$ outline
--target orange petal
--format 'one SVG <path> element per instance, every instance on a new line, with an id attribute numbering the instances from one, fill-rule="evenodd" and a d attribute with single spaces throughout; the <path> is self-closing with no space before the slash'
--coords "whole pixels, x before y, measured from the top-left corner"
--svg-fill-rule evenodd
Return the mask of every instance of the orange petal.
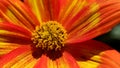
<path id="1" fill-rule="evenodd" d="M 69 53 L 65 52 L 63 53 L 63 57 L 64 61 L 68 64 L 64 66 L 66 67 L 63 68 L 67 68 L 68 65 L 68 68 L 79 68 L 79 67 L 76 61 Z M 62 68 L 64 67 L 59 67 Z M 59 61 L 58 62 L 59 64 Z"/>
<path id="2" fill-rule="evenodd" d="M 49 60 L 44 54 L 38 61 L 35 65 L 34 68 L 48 68 L 47 65 L 48 62 L 47 61 Z"/>
<path id="3" fill-rule="evenodd" d="M 18 67 L 22 66 L 20 67 L 24 66 L 24 67 L 28 65 L 26 64 L 30 65 L 29 64 L 35 62 L 33 61 L 37 61 L 32 57 L 31 49 L 30 46 L 22 46 L 18 48 L 5 55 L 0 58 L 0 67 L 3 68 L 17 67 L 18 65 Z M 35 64 L 36 63 L 34 63 L 34 64 Z"/>
<path id="4" fill-rule="evenodd" d="M 33 11 L 37 17 L 40 22 L 45 22 L 46 21 L 53 20 L 61 22 L 62 21 L 60 21 L 62 17 L 63 19 L 64 10 L 65 12 L 67 8 L 66 8 L 68 5 L 69 3 L 69 6 L 72 1 L 73 0 L 39 0 L 41 1 L 37 0 L 33 1 L 34 0 L 25 0 L 25 3 L 32 9 L 30 10 L 34 10 Z"/>
<path id="5" fill-rule="evenodd" d="M 115 51 L 116 50 L 110 50 L 103 52 L 101 55 L 101 61 L 102 61 L 98 68 L 120 68 L 120 60 L 119 62 L 120 58 L 120 53 Z"/>
<path id="6" fill-rule="evenodd" d="M 11 43 L 24 44 L 30 44 L 31 43 L 31 39 L 26 37 L 26 36 L 23 35 L 18 33 L 8 31 L 4 30 L 0 30 L 0 42 L 6 42 Z"/>
<path id="7" fill-rule="evenodd" d="M 103 68 L 119 68 L 120 66 L 120 61 L 119 63 L 120 57 L 120 53 L 119 53 L 114 49 L 103 43 L 93 40 L 88 40 L 90 41 L 82 42 L 83 43 L 68 44 L 67 45 L 65 50 L 73 56 L 76 60 L 78 65 L 82 68 L 89 68 L 87 67 L 92 68 L 100 68 L 98 67 Z"/>
<path id="8" fill-rule="evenodd" d="M 41 22 L 50 20 L 50 13 L 51 9 L 50 11 L 50 5 L 49 7 L 50 4 L 48 0 L 33 0 L 35 1 L 31 0 L 25 0 L 25 4 L 29 6 L 29 7 L 34 13 L 37 17 L 38 21 L 39 19 L 40 24 Z"/>
<path id="9" fill-rule="evenodd" d="M 1 13 L 0 18 L 2 18 L 4 22 L 5 21 L 11 22 L 15 24 L 18 24 L 27 28 L 30 30 L 33 30 L 34 29 L 37 24 L 38 26 L 38 22 L 36 18 L 32 12 L 29 8 L 25 6 L 26 5 L 21 2 L 22 1 L 17 0 L 15 1 L 7 0 L 1 0 L 0 3 L 0 15 Z"/>
<path id="10" fill-rule="evenodd" d="M 48 57 L 50 56 L 42 55 L 42 57 L 40 57 L 38 61 L 34 67 L 35 68 L 79 68 L 77 64 L 76 63 L 76 62 L 73 57 L 66 52 L 64 52 L 63 56 L 60 57 L 56 59 L 52 59 Z"/>
<path id="11" fill-rule="evenodd" d="M 0 23 L 0 42 L 12 43 L 23 44 L 30 44 L 31 42 L 31 32 L 24 28 L 17 25 L 11 23 L 3 22 L 4 23 Z"/>
<path id="12" fill-rule="evenodd" d="M 23 27 L 10 23 L 5 22 L 1 22 L 3 23 L 0 23 L 0 30 L 4 30 L 12 32 L 19 33 L 26 36 L 26 37 L 31 38 L 31 32 Z"/>
<path id="13" fill-rule="evenodd" d="M 0 42 L 0 56 L 1 56 L 8 53 L 13 50 L 19 47 L 20 45 L 12 43 L 4 43 Z"/>
<path id="14" fill-rule="evenodd" d="M 69 37 L 67 43 L 71 43 L 72 40 L 72 43 L 86 41 L 84 40 L 88 40 L 104 33 L 108 32 L 113 27 L 117 24 L 118 24 L 120 20 L 119 16 L 120 18 L 120 8 L 115 8 L 120 6 L 120 1 L 118 0 L 113 1 L 111 0 L 107 1 L 105 0 L 104 2 L 102 1 L 95 1 L 91 4 L 89 4 L 86 6 L 85 6 L 80 10 L 79 11 L 80 13 L 77 13 L 72 19 L 68 19 L 71 20 L 67 23 L 69 24 L 65 23 L 66 24 L 65 26 L 68 31 Z M 81 16 L 80 16 L 81 14 L 83 15 Z M 83 14 L 82 13 L 83 12 Z"/>

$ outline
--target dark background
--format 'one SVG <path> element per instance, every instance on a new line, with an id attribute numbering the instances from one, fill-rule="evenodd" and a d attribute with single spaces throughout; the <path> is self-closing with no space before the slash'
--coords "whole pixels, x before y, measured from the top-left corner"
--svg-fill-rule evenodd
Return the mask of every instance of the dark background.
<path id="1" fill-rule="evenodd" d="M 116 26 L 109 32 L 94 39 L 97 40 L 102 41 L 103 42 L 114 48 L 120 52 L 120 24 L 119 24 Z"/>

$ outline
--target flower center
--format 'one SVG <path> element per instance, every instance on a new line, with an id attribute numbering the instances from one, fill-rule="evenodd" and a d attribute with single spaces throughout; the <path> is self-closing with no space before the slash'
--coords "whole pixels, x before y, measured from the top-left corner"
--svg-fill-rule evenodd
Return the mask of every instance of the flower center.
<path id="1" fill-rule="evenodd" d="M 35 45 L 36 48 L 40 48 L 44 50 L 49 50 L 47 51 L 52 50 L 56 50 L 54 51 L 61 50 L 64 46 L 65 40 L 67 39 L 67 35 L 66 31 L 63 27 L 62 25 L 55 21 L 49 21 L 44 23 L 40 26 L 36 27 L 36 29 L 33 33 L 32 40 Z"/>

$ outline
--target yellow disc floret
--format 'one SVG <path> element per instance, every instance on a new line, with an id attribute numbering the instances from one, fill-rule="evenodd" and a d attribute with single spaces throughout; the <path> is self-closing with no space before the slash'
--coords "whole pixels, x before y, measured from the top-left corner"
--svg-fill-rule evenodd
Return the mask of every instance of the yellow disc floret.
<path id="1" fill-rule="evenodd" d="M 36 46 L 34 47 L 39 48 L 40 48 L 44 50 L 61 50 L 62 47 L 64 47 L 65 40 L 67 39 L 67 34 L 65 30 L 62 25 L 55 21 L 49 21 L 44 23 L 40 26 L 36 27 L 36 29 L 33 34 L 32 40 L 33 42 Z"/>

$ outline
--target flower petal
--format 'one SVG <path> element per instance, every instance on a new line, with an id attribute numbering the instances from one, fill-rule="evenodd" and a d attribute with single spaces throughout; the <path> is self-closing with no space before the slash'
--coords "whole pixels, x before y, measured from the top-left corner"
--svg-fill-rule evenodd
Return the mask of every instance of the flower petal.
<path id="1" fill-rule="evenodd" d="M 29 38 L 31 38 L 31 32 L 23 27 L 10 23 L 4 22 L 2 23 L 0 23 L 0 30 L 4 30 L 12 32 L 19 33 Z"/>
<path id="2" fill-rule="evenodd" d="M 41 58 L 39 58 L 39 59 L 35 66 L 33 67 L 36 68 L 79 68 L 74 58 L 66 52 L 64 52 L 64 54 L 60 57 L 56 59 L 52 59 L 48 56 L 44 55 L 43 54 Z"/>
<path id="3" fill-rule="evenodd" d="M 38 22 L 36 18 L 32 12 L 29 8 L 25 6 L 26 5 L 22 3 L 22 2 L 18 0 L 12 1 L 14 0 L 10 1 L 12 0 L 1 0 L 0 3 L 0 18 L 4 19 L 3 20 L 3 21 L 7 21 L 15 24 L 18 24 L 27 28 L 30 30 L 33 30 L 34 29 L 37 24 L 38 26 Z"/>
<path id="4" fill-rule="evenodd" d="M 37 61 L 37 60 L 32 57 L 31 49 L 30 46 L 23 46 L 21 47 L 20 47 L 3 56 L 0 58 L 0 67 L 3 68 L 17 68 L 15 67 L 19 68 L 22 67 L 26 68 L 29 67 L 32 68 L 33 66 Z M 31 66 L 32 67 L 30 67 L 30 66 Z"/>
<path id="5" fill-rule="evenodd" d="M 68 16 L 71 19 L 65 19 L 67 20 L 66 23 L 63 24 L 68 31 L 69 37 L 67 43 L 71 43 L 72 40 L 72 43 L 86 41 L 84 40 L 88 40 L 104 33 L 109 32 L 107 31 L 111 30 L 112 27 L 119 23 L 120 19 L 119 16 L 120 18 L 120 8 L 115 8 L 120 6 L 120 1 L 118 0 L 113 1 L 111 0 L 105 0 L 103 1 L 94 1 L 91 5 L 89 2 L 86 6 L 86 3 L 85 6 L 81 7 L 83 8 L 79 10 L 76 14 L 77 15 L 72 16 L 72 18 Z M 81 4 L 83 2 L 82 0 Z"/>
<path id="6" fill-rule="evenodd" d="M 20 45 L 12 43 L 4 43 L 0 42 L 0 56 L 1 56 L 8 53 L 13 50 L 19 47 Z"/>
<path id="7" fill-rule="evenodd" d="M 120 58 L 120 53 L 115 51 L 116 50 L 107 50 L 109 51 L 105 51 L 105 52 L 101 54 L 101 61 L 102 61 L 98 68 L 120 68 L 120 60 L 119 62 Z"/>
<path id="8" fill-rule="evenodd" d="M 44 55 L 42 56 L 41 57 L 35 65 L 34 68 L 48 68 L 47 65 L 47 61 L 49 60 L 51 59 L 49 59 Z M 51 62 L 51 64 L 52 64 L 52 63 Z"/>
<path id="9" fill-rule="evenodd" d="M 75 68 L 79 68 L 79 67 L 76 61 L 69 53 L 65 52 L 63 54 L 63 58 L 64 60 L 67 64 L 68 68 Z M 63 68 L 67 68 L 65 64 L 65 67 Z M 59 67 L 62 68 L 64 67 Z M 59 61 L 58 60 L 58 62 L 59 62 Z"/>
<path id="10" fill-rule="evenodd" d="M 2 22 L 4 23 L 0 23 L 0 42 L 6 42 L 13 43 L 26 44 L 30 44 L 31 42 L 31 32 L 24 28 L 17 25 L 15 25 L 11 23 L 10 23 Z M 25 43 L 25 41 L 26 41 L 26 42 Z"/>
<path id="11" fill-rule="evenodd" d="M 110 47 L 103 43 L 93 40 L 88 40 L 90 41 L 82 42 L 83 43 L 68 44 L 67 48 L 66 46 L 66 51 L 67 51 L 74 57 L 81 68 L 89 68 L 87 67 L 92 68 L 100 68 L 98 67 L 103 68 L 119 68 L 120 66 L 120 61 L 119 63 L 120 57 L 120 53 L 119 53 L 114 49 Z"/>
<path id="12" fill-rule="evenodd" d="M 31 0 L 25 0 L 25 4 L 27 4 L 37 17 L 40 23 L 41 22 L 50 20 L 50 11 L 49 6 L 50 8 L 48 1 L 49 0 L 33 0 L 35 1 Z"/>
<path id="13" fill-rule="evenodd" d="M 8 31 L 2 30 L 0 30 L 0 42 L 8 42 L 12 43 L 25 44 L 30 44 L 31 43 L 31 39 L 30 38 L 26 38 L 26 37 L 20 34 Z"/>

